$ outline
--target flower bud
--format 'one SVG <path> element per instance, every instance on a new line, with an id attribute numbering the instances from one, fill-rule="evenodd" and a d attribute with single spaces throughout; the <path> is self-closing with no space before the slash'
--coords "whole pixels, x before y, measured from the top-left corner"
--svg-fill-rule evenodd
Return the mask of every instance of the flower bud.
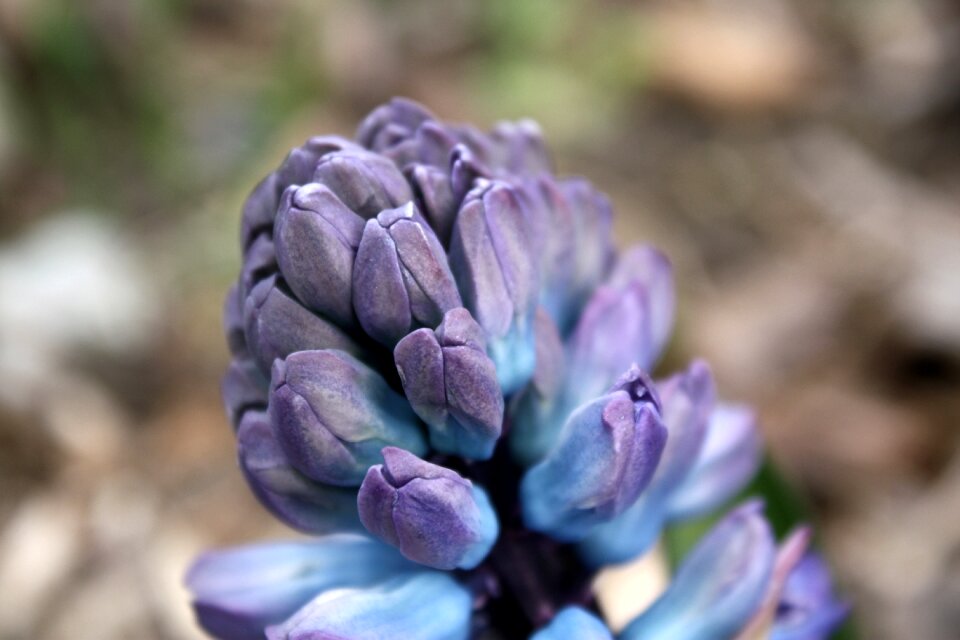
<path id="1" fill-rule="evenodd" d="M 297 351 L 320 349 L 338 349 L 353 354 L 360 354 L 360 349 L 346 333 L 330 321 L 306 309 L 281 287 L 275 275 L 256 285 L 247 297 L 244 307 L 244 321 L 249 349 L 263 371 L 269 371 L 275 359 L 281 359 Z"/>
<path id="2" fill-rule="evenodd" d="M 269 414 L 276 430 L 278 440 L 292 465 L 311 480 L 341 486 L 359 486 L 368 467 L 379 461 L 380 451 L 384 446 L 395 445 L 423 455 L 426 447 L 419 422 L 403 397 L 392 390 L 377 372 L 345 352 L 334 350 L 294 352 L 283 361 L 275 361 L 272 372 Z"/>
<path id="3" fill-rule="evenodd" d="M 261 233 L 265 232 L 269 233 L 272 228 L 279 198 L 282 188 L 276 173 L 271 173 L 259 182 L 247 198 L 243 205 L 241 223 L 241 244 L 245 254 L 256 237 Z"/>
<path id="4" fill-rule="evenodd" d="M 646 328 L 648 342 L 640 360 L 654 363 L 665 348 L 672 329 L 675 306 L 675 297 L 672 265 L 669 260 L 663 253 L 651 246 L 639 245 L 633 247 L 620 257 L 609 280 L 610 286 L 624 289 L 635 283 L 639 284 L 644 294 L 646 309 Z"/>
<path id="5" fill-rule="evenodd" d="M 359 126 L 356 134 L 356 138 L 360 144 L 369 149 L 376 151 L 384 151 L 412 136 L 422 123 L 436 119 L 434 115 L 421 105 L 411 100 L 403 98 L 393 98 L 386 104 L 379 107 L 370 113 Z"/>
<path id="6" fill-rule="evenodd" d="M 269 381 L 254 361 L 248 358 L 234 358 L 231 362 L 221 381 L 221 394 L 231 425 L 236 429 L 244 413 L 249 410 L 264 410 L 267 404 Z"/>
<path id="7" fill-rule="evenodd" d="M 574 246 L 572 277 L 569 287 L 569 306 L 572 310 L 566 319 L 561 318 L 561 329 L 566 334 L 593 291 L 604 279 L 613 261 L 614 253 L 612 241 L 612 208 L 608 199 L 587 181 L 582 179 L 562 180 L 559 185 L 572 214 L 572 225 L 571 236 L 576 239 Z"/>
<path id="8" fill-rule="evenodd" d="M 670 497 L 668 519 L 672 521 L 693 518 L 711 511 L 731 498 L 745 486 L 757 471 L 761 457 L 761 445 L 754 412 L 746 407 L 721 404 L 714 408 L 709 419 L 703 444 L 694 466 Z"/>
<path id="9" fill-rule="evenodd" d="M 531 636 L 529 640 L 613 640 L 613 636 L 604 624 L 592 614 L 579 607 L 572 606 L 564 609 L 558 613 L 548 625 Z"/>
<path id="10" fill-rule="evenodd" d="M 650 481 L 664 448 L 667 432 L 659 417 L 660 406 L 651 380 L 634 366 L 618 382 L 610 392 L 576 410 L 569 418 L 556 445 L 544 459 L 526 473 L 521 483 L 521 497 L 525 526 L 564 541 L 575 541 L 583 538 L 599 524 L 613 519 L 633 504 Z"/>
<path id="11" fill-rule="evenodd" d="M 317 165 L 312 181 L 326 185 L 349 209 L 366 219 L 372 218 L 383 210 L 400 206 L 412 200 L 412 196 L 409 186 L 400 172 L 390 160 L 382 156 L 361 150 L 330 153 L 323 157 Z"/>
<path id="12" fill-rule="evenodd" d="M 509 434 L 509 442 L 512 456 L 521 464 L 528 467 L 539 461 L 550 450 L 572 409 L 563 390 L 567 373 L 563 343 L 556 325 L 547 312 L 542 307 L 537 310 L 535 321 L 535 342 L 536 366 L 531 382 L 511 406 L 512 428 Z"/>
<path id="13" fill-rule="evenodd" d="M 364 226 L 364 220 L 351 210 L 326 186 L 313 183 L 300 187 L 291 187 L 285 193 L 278 213 L 274 230 L 277 258 L 283 276 L 292 291 L 305 306 L 344 327 L 355 324 L 352 297 L 352 281 L 355 257 Z"/>
<path id="14" fill-rule="evenodd" d="M 516 122 L 498 122 L 489 136 L 494 148 L 494 156 L 490 163 L 498 170 L 510 174 L 522 174 L 533 175 L 552 172 L 552 164 L 548 155 L 540 127 L 534 120 L 521 120 Z"/>
<path id="15" fill-rule="evenodd" d="M 715 401 L 715 388 L 709 368 L 703 361 L 694 361 L 688 370 L 657 384 L 657 389 L 662 405 L 661 417 L 669 435 L 658 466 L 646 491 L 635 503 L 618 517 L 597 527 L 581 545 L 581 551 L 586 560 L 595 565 L 628 561 L 645 551 L 656 541 L 667 519 L 670 497 L 691 471 L 699 454 L 705 435 L 706 426 Z"/>
<path id="16" fill-rule="evenodd" d="M 303 184 L 310 181 L 319 159 L 328 153 L 349 150 L 360 150 L 356 144 L 338 136 L 316 136 L 308 140 L 301 146 L 292 149 L 276 172 L 272 173 L 259 183 L 245 202 L 242 215 L 241 230 L 242 244 L 245 254 L 256 236 L 261 233 L 271 233 L 280 198 L 286 188 L 294 184 Z"/>
<path id="17" fill-rule="evenodd" d="M 240 288 L 240 295 L 245 299 L 254 287 L 260 282 L 275 274 L 277 270 L 277 264 L 275 248 L 272 238 L 269 233 L 261 233 L 254 240 L 244 255 L 239 284 Z"/>
<path id="18" fill-rule="evenodd" d="M 574 312 L 570 305 L 571 285 L 573 277 L 575 245 L 582 240 L 573 235 L 573 221 L 570 207 L 555 181 L 549 176 L 543 175 L 514 181 L 515 192 L 524 209 L 530 228 L 529 235 L 530 251 L 538 257 L 539 281 L 539 302 L 559 326 L 563 326 Z"/>
<path id="19" fill-rule="evenodd" d="M 770 527 L 762 515 L 762 504 L 750 503 L 732 512 L 711 530 L 683 561 L 666 592 L 648 609 L 628 625 L 620 636 L 624 640 L 713 640 L 732 637 L 745 625 L 762 601 L 770 579 L 775 556 L 775 545 Z"/>
<path id="20" fill-rule="evenodd" d="M 455 221 L 450 248 L 450 263 L 464 299 L 464 304 L 488 335 L 488 351 L 497 368 L 498 378 L 505 395 L 520 389 L 531 378 L 535 365 L 535 352 L 533 332 L 533 317 L 536 309 L 537 289 L 536 257 L 530 254 L 527 235 L 528 221 L 512 188 L 500 182 L 485 182 L 467 195 Z"/>
<path id="21" fill-rule="evenodd" d="M 330 486 L 312 481 L 292 467 L 276 439 L 274 429 L 267 415 L 260 411 L 249 411 L 244 414 L 237 431 L 238 456 L 240 468 L 252 491 L 261 503 L 280 520 L 305 533 L 318 534 L 340 531 L 361 531 L 356 505 L 356 491 Z"/>
<path id="22" fill-rule="evenodd" d="M 439 572 L 426 571 L 404 575 L 368 588 L 333 590 L 322 593 L 282 624 L 266 628 L 266 640 L 304 640 L 386 638 L 407 638 L 421 640 L 467 640 L 470 632 L 470 619 L 472 600 L 470 592 L 449 576 Z"/>
<path id="23" fill-rule="evenodd" d="M 440 323 L 445 312 L 463 304 L 443 249 L 432 230 L 419 215 L 412 202 L 403 207 L 386 210 L 367 222 L 358 248 L 353 278 L 354 306 L 361 325 L 370 336 L 391 347 L 413 329 L 423 326 L 433 327 Z"/>
<path id="24" fill-rule="evenodd" d="M 497 381 L 495 367 L 486 352 L 483 331 L 464 307 L 448 311 L 437 330 L 420 329 L 404 337 L 394 349 L 395 362 L 408 400 L 419 417 L 428 425 L 431 447 L 440 452 L 475 459 L 489 459 L 501 433 L 504 411 L 504 400 Z"/>
<path id="25" fill-rule="evenodd" d="M 808 640 L 826 638 L 838 627 L 849 614 L 850 606 L 839 599 L 835 592 L 828 565 L 820 554 L 810 551 L 800 559 L 790 571 L 776 606 L 776 614 L 770 636 L 771 640 Z"/>
<path id="26" fill-rule="evenodd" d="M 458 210 L 459 201 L 455 196 L 449 175 L 446 170 L 423 164 L 415 164 L 407 167 L 405 174 L 410 182 L 412 187 L 416 204 L 419 210 L 435 232 L 442 246 L 448 247 L 453 226 Z"/>
<path id="27" fill-rule="evenodd" d="M 361 521 L 370 533 L 397 548 L 408 559 L 438 569 L 472 569 L 485 558 L 497 538 L 499 527 L 496 515 L 485 492 L 453 471 L 424 461 L 409 452 L 393 447 L 385 447 L 382 453 L 384 464 L 371 467 L 368 471 L 357 498 Z"/>
<path id="28" fill-rule="evenodd" d="M 634 362 L 644 369 L 652 368 L 664 345 L 667 335 L 660 325 L 664 317 L 672 317 L 672 279 L 669 265 L 666 261 L 656 262 L 655 256 L 660 256 L 653 249 L 639 248 L 627 254 L 608 284 L 597 289 L 584 310 L 570 341 L 571 368 L 578 372 L 580 392 L 585 394 L 588 389 L 606 388 L 618 373 Z M 659 265 L 656 269 L 628 276 L 629 268 L 623 265 L 641 261 L 636 256 L 645 257 Z"/>
<path id="29" fill-rule="evenodd" d="M 239 282 L 230 287 L 224 302 L 222 320 L 224 332 L 227 339 L 227 344 L 231 355 L 243 357 L 249 355 L 244 329 L 243 314 L 243 307 L 244 299 L 241 294 Z"/>
<path id="30" fill-rule="evenodd" d="M 788 538 L 778 548 L 771 575 L 761 606 L 757 609 L 743 628 L 739 631 L 734 640 L 764 640 L 770 638 L 772 625 L 777 616 L 787 579 L 800 561 L 809 546 L 811 534 L 809 528 L 803 527 L 792 532 Z M 804 635 L 800 640 L 807 639 Z"/>
<path id="31" fill-rule="evenodd" d="M 393 550 L 375 541 L 357 536 L 332 536 L 318 541 L 257 544 L 206 553 L 196 560 L 189 570 L 185 582 L 193 597 L 193 605 L 199 622 L 209 634 L 225 640 L 263 640 L 265 627 L 282 622 L 324 590 L 367 586 L 410 570 L 413 566 Z"/>
<path id="32" fill-rule="evenodd" d="M 435 232 L 442 245 L 447 248 L 450 243 L 454 223 L 463 198 L 474 185 L 477 179 L 489 175 L 466 145 L 458 144 L 449 152 L 449 161 L 435 166 L 424 164 L 411 164 L 406 167 L 405 173 L 412 186 L 418 207 Z"/>

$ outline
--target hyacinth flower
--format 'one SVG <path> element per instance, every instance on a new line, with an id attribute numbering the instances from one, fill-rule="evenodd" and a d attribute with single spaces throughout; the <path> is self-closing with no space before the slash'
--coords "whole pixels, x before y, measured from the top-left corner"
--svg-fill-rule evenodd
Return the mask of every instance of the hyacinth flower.
<path id="1" fill-rule="evenodd" d="M 469 639 L 600 640 L 616 637 L 600 615 L 591 587 L 603 565 L 631 560 L 649 551 L 669 524 L 713 512 L 737 495 L 757 470 L 761 447 L 755 417 L 749 408 L 718 401 L 712 372 L 701 360 L 664 378 L 650 376 L 670 336 L 674 311 L 673 271 L 667 257 L 649 245 L 614 251 L 611 203 L 586 180 L 556 176 L 539 129 L 533 122 L 501 123 L 489 131 L 442 121 L 417 103 L 397 98 L 375 110 L 362 122 L 353 140 L 332 136 L 311 138 L 255 187 L 243 209 L 241 223 L 242 268 L 224 306 L 224 330 L 232 359 L 222 382 L 223 401 L 236 435 L 239 468 L 257 499 L 279 520 L 314 539 L 213 551 L 199 558 L 186 576 L 198 621 L 212 636 L 227 639 Z M 824 639 L 846 614 L 824 563 L 807 549 L 809 534 L 803 529 L 778 548 L 760 503 L 749 502 L 725 516 L 685 559 L 663 594 L 616 635 L 623 640 Z"/>

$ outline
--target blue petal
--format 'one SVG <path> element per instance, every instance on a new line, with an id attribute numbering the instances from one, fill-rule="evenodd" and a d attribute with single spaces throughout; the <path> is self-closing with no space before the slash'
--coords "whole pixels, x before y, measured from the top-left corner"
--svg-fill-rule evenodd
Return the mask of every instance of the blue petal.
<path id="1" fill-rule="evenodd" d="M 849 606 L 838 599 L 834 591 L 829 568 L 821 556 L 814 552 L 808 552 L 792 571 L 786 582 L 771 635 L 771 640 L 820 640 L 827 637 L 829 633 L 839 626 L 849 613 Z"/>
<path id="2" fill-rule="evenodd" d="M 691 472 L 703 444 L 708 419 L 714 404 L 714 384 L 709 368 L 702 361 L 694 361 L 687 370 L 659 383 L 657 387 L 663 407 L 662 418 L 668 432 L 667 442 L 654 476 L 646 490 L 634 504 L 618 517 L 597 527 L 582 543 L 580 549 L 582 557 L 593 566 L 628 561 L 647 550 L 656 540 L 667 519 L 669 501 L 673 493 Z"/>
<path id="3" fill-rule="evenodd" d="M 695 465 L 683 482 L 670 497 L 668 518 L 672 521 L 693 518 L 712 511 L 733 497 L 750 481 L 759 466 L 761 455 L 761 445 L 754 412 L 746 407 L 719 404 L 711 414 L 704 443 Z"/>
<path id="4" fill-rule="evenodd" d="M 758 503 L 749 503 L 731 513 L 708 533 L 683 562 L 666 592 L 646 611 L 629 624 L 621 636 L 621 640 L 715 640 L 732 637 L 746 624 L 761 605 L 770 579 L 776 552 L 772 531 L 761 513 L 762 506 Z"/>
<path id="5" fill-rule="evenodd" d="M 310 542 L 290 542 L 259 544 L 206 553 L 196 560 L 186 576 L 186 585 L 193 595 L 193 604 L 201 626 L 214 636 L 228 640 L 263 639 L 265 626 L 283 621 L 319 593 L 328 589 L 365 586 L 401 573 L 413 570 L 415 566 L 389 547 L 362 536 L 337 535 Z"/>
<path id="6" fill-rule="evenodd" d="M 423 572 L 395 578 L 371 588 L 330 591 L 315 598 L 282 624 L 267 628 L 267 639 L 272 640 L 319 640 L 323 639 L 362 640 L 383 640 L 389 638 L 407 638 L 421 640 L 466 640 L 470 630 L 471 598 L 470 592 L 446 574 L 434 572 Z"/>
<path id="7" fill-rule="evenodd" d="M 531 636 L 529 640 L 613 640 L 613 636 L 604 624 L 596 617 L 580 607 L 567 607 L 557 614 L 548 626 L 540 630 Z"/>
<path id="8" fill-rule="evenodd" d="M 490 338 L 488 342 L 488 354 L 495 366 L 502 393 L 508 395 L 517 391 L 525 385 L 533 375 L 536 364 L 536 356 L 532 312 L 530 314 L 516 318 L 508 332 L 502 336 Z"/>
<path id="9" fill-rule="evenodd" d="M 649 482 L 660 459 L 666 439 L 666 430 L 660 420 L 658 408 L 649 378 L 634 366 L 609 393 L 579 408 L 569 419 L 556 446 L 545 459 L 527 472 L 521 483 L 521 499 L 526 526 L 563 541 L 579 541 L 598 525 L 610 521 L 632 505 Z"/>

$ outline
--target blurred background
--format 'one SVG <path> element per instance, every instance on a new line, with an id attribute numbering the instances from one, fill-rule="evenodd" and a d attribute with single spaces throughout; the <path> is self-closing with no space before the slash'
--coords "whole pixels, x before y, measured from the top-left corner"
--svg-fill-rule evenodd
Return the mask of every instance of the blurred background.
<path id="1" fill-rule="evenodd" d="M 421 100 L 443 118 L 489 126 L 497 119 L 531 117 L 541 122 L 561 173 L 586 175 L 615 200 L 617 242 L 653 241 L 672 257 L 679 273 L 679 324 L 664 370 L 701 354 L 713 363 L 724 397 L 756 404 L 779 477 L 770 479 L 789 506 L 812 520 L 845 592 L 855 603 L 859 638 L 951 640 L 960 624 L 960 9 L 952 0 L 486 0 L 351 0 L 0 0 L 0 595 L 0 639 L 199 639 L 179 581 L 193 554 L 207 547 L 289 534 L 254 503 L 235 467 L 231 433 L 219 402 L 218 381 L 228 359 L 220 326 L 221 300 L 239 265 L 239 206 L 255 182 L 311 133 L 351 134 L 363 113 L 395 93 Z"/>

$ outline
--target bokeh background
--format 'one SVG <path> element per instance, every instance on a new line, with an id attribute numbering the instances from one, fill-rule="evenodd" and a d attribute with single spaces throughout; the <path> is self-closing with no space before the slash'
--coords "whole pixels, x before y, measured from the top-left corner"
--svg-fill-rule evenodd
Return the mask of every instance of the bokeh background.
<path id="1" fill-rule="evenodd" d="M 198 639 L 180 582 L 185 565 L 202 548 L 288 534 L 255 504 L 235 467 L 230 431 L 219 404 L 218 379 L 228 359 L 219 324 L 222 295 L 239 268 L 238 209 L 251 186 L 311 133 L 351 134 L 361 114 L 395 93 L 421 100 L 444 118 L 488 125 L 501 118 L 533 117 L 543 125 L 561 173 L 587 175 L 615 200 L 617 242 L 653 241 L 673 257 L 679 276 L 679 323 L 664 369 L 701 354 L 712 362 L 724 396 L 757 404 L 778 476 L 765 469 L 762 489 L 782 496 L 772 507 L 784 527 L 801 513 L 819 526 L 819 539 L 855 609 L 859 638 L 951 640 L 960 626 L 960 6 L 950 0 L 503 0 L 316 1 L 302 0 L 0 0 L 0 638 L 8 640 Z"/>

